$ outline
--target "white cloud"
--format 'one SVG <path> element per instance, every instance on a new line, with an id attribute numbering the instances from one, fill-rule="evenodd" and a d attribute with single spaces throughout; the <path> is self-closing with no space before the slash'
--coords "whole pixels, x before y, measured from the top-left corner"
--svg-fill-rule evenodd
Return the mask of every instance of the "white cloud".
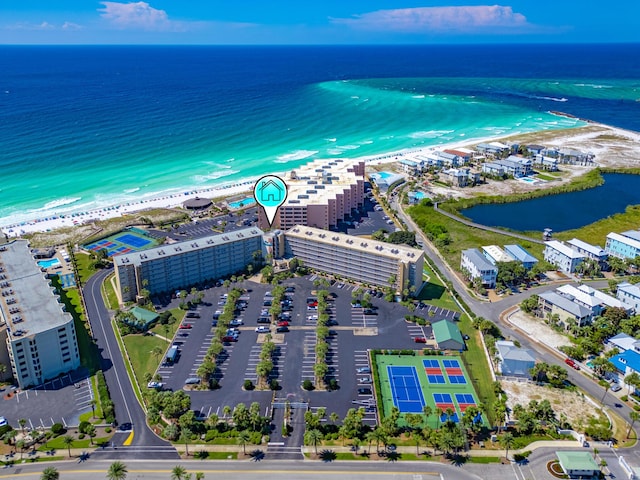
<path id="1" fill-rule="evenodd" d="M 142 1 L 131 3 L 122 3 L 107 1 L 100 2 L 105 8 L 99 9 L 100 15 L 114 26 L 121 29 L 139 29 L 151 31 L 176 31 L 184 29 L 184 23 L 170 20 L 166 11 L 153 8 L 147 3 Z"/>
<path id="2" fill-rule="evenodd" d="M 35 31 L 39 30 L 43 31 L 52 30 L 56 29 L 55 25 L 49 23 L 49 22 L 44 21 L 40 23 L 36 23 L 20 22 L 10 25 L 3 27 L 9 30 L 30 30 Z"/>
<path id="3" fill-rule="evenodd" d="M 450 33 L 454 34 L 475 33 L 502 33 L 509 32 L 516 33 L 523 32 L 530 33 L 530 28 L 534 26 L 529 24 L 525 16 L 513 11 L 512 7 L 496 5 L 479 6 L 458 6 L 424 7 L 384 10 L 370 12 L 348 18 L 339 18 L 331 19 L 332 23 L 366 30 L 414 33 Z"/>
<path id="4" fill-rule="evenodd" d="M 62 30 L 71 31 L 80 30 L 84 28 L 83 26 L 72 22 L 65 21 L 61 26 Z"/>

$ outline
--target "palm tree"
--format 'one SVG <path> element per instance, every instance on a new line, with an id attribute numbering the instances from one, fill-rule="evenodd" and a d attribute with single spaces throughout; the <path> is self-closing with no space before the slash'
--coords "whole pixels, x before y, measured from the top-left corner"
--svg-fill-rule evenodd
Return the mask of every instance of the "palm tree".
<path id="1" fill-rule="evenodd" d="M 65 435 L 62 439 L 62 444 L 68 448 L 68 456 L 71 457 L 70 449 L 74 441 L 74 438 L 70 435 Z"/>
<path id="2" fill-rule="evenodd" d="M 338 414 L 336 412 L 332 412 L 329 416 L 329 420 L 335 425 L 338 422 L 340 418 Z"/>
<path id="3" fill-rule="evenodd" d="M 185 453 L 187 457 L 189 456 L 188 447 L 188 445 L 192 435 L 192 431 L 188 428 L 182 428 L 181 431 L 181 439 L 184 441 L 186 450 Z"/>
<path id="4" fill-rule="evenodd" d="M 631 423 L 627 432 L 626 438 L 628 439 L 634 424 L 637 420 L 640 420 L 640 413 L 635 411 L 631 411 L 630 413 Z"/>
<path id="5" fill-rule="evenodd" d="M 92 446 L 93 444 L 93 439 L 96 435 L 96 429 L 94 425 L 90 424 L 85 428 L 85 432 L 90 438 L 90 442 Z"/>
<path id="6" fill-rule="evenodd" d="M 25 426 L 27 422 L 27 420 L 23 418 L 20 418 L 18 422 L 20 426 L 23 437 L 25 434 Z"/>
<path id="7" fill-rule="evenodd" d="M 437 428 L 435 429 L 439 429 L 442 415 L 443 413 L 443 409 L 439 407 L 436 407 L 435 412 L 435 413 L 437 417 Z"/>
<path id="8" fill-rule="evenodd" d="M 433 410 L 429 405 L 425 405 L 422 410 L 422 414 L 423 414 L 425 418 L 424 417 L 425 426 L 427 426 L 429 417 L 433 414 Z"/>
<path id="9" fill-rule="evenodd" d="M 250 435 L 248 431 L 246 430 L 242 430 L 244 431 L 239 432 L 237 438 L 237 442 L 242 445 L 243 449 L 243 454 L 246 455 L 246 445 L 250 440 Z"/>
<path id="10" fill-rule="evenodd" d="M 42 473 L 40 479 L 43 480 L 59 480 L 59 473 L 55 467 L 50 466 L 50 467 L 45 468 Z"/>
<path id="11" fill-rule="evenodd" d="M 608 391 L 609 390 L 611 386 L 610 383 L 605 380 L 600 380 L 599 379 L 598 384 L 604 388 L 604 392 L 603 395 L 601 399 L 601 405 L 604 405 L 604 400 Z"/>
<path id="12" fill-rule="evenodd" d="M 195 475 L 195 480 L 204 480 L 204 473 L 202 472 L 196 472 Z"/>
<path id="13" fill-rule="evenodd" d="M 508 432 L 501 436 L 500 440 L 500 445 L 505 448 L 505 457 L 508 461 L 508 454 L 509 448 L 513 446 L 515 442 L 515 440 L 512 434 Z"/>
<path id="14" fill-rule="evenodd" d="M 125 480 L 127 476 L 128 471 L 126 465 L 119 461 L 114 461 L 109 467 L 107 471 L 107 480 Z"/>
<path id="15" fill-rule="evenodd" d="M 318 454 L 317 449 L 317 444 L 321 441 L 323 437 L 322 433 L 318 430 L 317 429 L 313 429 L 308 431 L 307 431 L 304 436 L 305 436 L 305 441 L 310 444 L 314 445 L 315 452 L 316 456 Z"/>
<path id="16" fill-rule="evenodd" d="M 381 441 L 384 445 L 386 443 L 387 439 L 386 435 L 381 427 L 376 427 L 373 431 L 373 438 L 376 442 L 376 449 L 378 452 L 380 443 Z"/>
<path id="17" fill-rule="evenodd" d="M 177 465 L 172 469 L 171 478 L 173 480 L 183 480 L 187 473 L 185 468 L 179 465 Z"/>
<path id="18" fill-rule="evenodd" d="M 157 363 L 159 363 L 159 359 L 162 354 L 163 354 L 163 350 L 161 347 L 157 346 L 155 346 L 150 353 L 155 356 L 156 362 Z"/>
<path id="19" fill-rule="evenodd" d="M 0 379 L 4 379 L 4 376 L 7 371 L 7 365 L 5 364 L 0 364 Z"/>
<path id="20" fill-rule="evenodd" d="M 96 419 L 95 418 L 95 409 L 97 402 L 97 400 L 95 399 L 91 399 L 90 403 L 92 410 L 92 418 Z"/>
<path id="21" fill-rule="evenodd" d="M 375 435 L 375 430 L 368 432 L 365 436 L 365 438 L 369 443 L 367 454 L 370 454 L 370 450 L 372 442 L 376 440 Z"/>
<path id="22" fill-rule="evenodd" d="M 230 417 L 232 412 L 232 410 L 230 406 L 229 405 L 225 405 L 223 408 L 223 417 L 226 418 Z"/>
<path id="23" fill-rule="evenodd" d="M 21 439 L 16 442 L 16 449 L 19 449 L 20 451 L 20 460 L 22 460 L 23 456 L 23 451 L 26 445 L 24 440 Z"/>

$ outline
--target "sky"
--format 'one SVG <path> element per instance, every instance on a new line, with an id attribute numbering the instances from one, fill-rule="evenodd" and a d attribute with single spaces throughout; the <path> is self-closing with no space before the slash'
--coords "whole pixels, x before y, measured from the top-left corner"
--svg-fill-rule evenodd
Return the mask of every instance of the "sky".
<path id="1" fill-rule="evenodd" d="M 506 0 L 498 5 L 485 1 L 462 0 L 455 2 L 443 0 L 169 0 L 119 1 L 68 0 L 0 0 L 0 44 L 387 44 L 474 43 L 565 43 L 640 42 L 640 0 L 628 0 Z"/>

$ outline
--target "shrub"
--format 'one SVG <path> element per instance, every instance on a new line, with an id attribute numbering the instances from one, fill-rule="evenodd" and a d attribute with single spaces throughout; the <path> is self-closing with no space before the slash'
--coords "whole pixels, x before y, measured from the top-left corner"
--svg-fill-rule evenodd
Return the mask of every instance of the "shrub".
<path id="1" fill-rule="evenodd" d="M 280 387 L 279 383 L 274 377 L 269 383 L 269 388 L 273 391 L 275 391 L 279 389 Z"/>
<path id="2" fill-rule="evenodd" d="M 337 390 L 339 387 L 337 380 L 334 378 L 330 378 L 332 379 L 329 379 L 327 386 L 329 390 Z"/>
<path id="3" fill-rule="evenodd" d="M 78 431 L 83 434 L 87 432 L 86 431 L 87 428 L 90 424 L 90 422 L 86 421 L 81 421 L 78 427 Z"/>
<path id="4" fill-rule="evenodd" d="M 308 379 L 305 379 L 302 384 L 302 388 L 305 390 L 310 391 L 314 389 L 314 386 L 312 381 Z"/>
<path id="5" fill-rule="evenodd" d="M 51 426 L 51 430 L 54 435 L 59 435 L 65 431 L 63 430 L 65 430 L 63 425 L 59 423 L 55 423 Z"/>
<path id="6" fill-rule="evenodd" d="M 250 391 L 254 389 L 255 388 L 253 383 L 251 380 L 247 379 L 244 382 L 243 386 L 245 390 Z"/>
<path id="7" fill-rule="evenodd" d="M 620 397 L 621 401 L 626 402 L 628 401 L 628 396 L 626 395 L 624 395 Z"/>
<path id="8" fill-rule="evenodd" d="M 2 436 L 3 438 L 5 434 L 10 431 L 14 428 L 7 424 L 1 427 L 0 428 L 0 439 Z"/>
<path id="9" fill-rule="evenodd" d="M 107 427 L 104 429 L 105 433 L 111 433 L 112 430 L 111 427 Z"/>

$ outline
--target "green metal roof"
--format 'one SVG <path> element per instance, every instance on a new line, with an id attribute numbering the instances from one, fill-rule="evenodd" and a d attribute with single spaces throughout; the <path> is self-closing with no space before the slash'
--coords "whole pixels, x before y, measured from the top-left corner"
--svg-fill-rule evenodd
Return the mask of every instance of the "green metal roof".
<path id="1" fill-rule="evenodd" d="M 146 309 L 135 306 L 130 311 L 141 324 L 145 326 L 157 319 L 159 315 L 155 312 L 150 311 Z"/>
<path id="2" fill-rule="evenodd" d="M 444 320 L 432 323 L 432 329 L 436 342 L 439 343 L 449 340 L 454 340 L 460 343 L 460 344 L 464 344 L 462 336 L 459 329 L 454 323 Z"/>
<path id="3" fill-rule="evenodd" d="M 563 469 L 566 472 L 573 470 L 590 470 L 597 471 L 599 468 L 592 456 L 590 452 L 584 451 L 557 451 L 556 455 Z"/>

